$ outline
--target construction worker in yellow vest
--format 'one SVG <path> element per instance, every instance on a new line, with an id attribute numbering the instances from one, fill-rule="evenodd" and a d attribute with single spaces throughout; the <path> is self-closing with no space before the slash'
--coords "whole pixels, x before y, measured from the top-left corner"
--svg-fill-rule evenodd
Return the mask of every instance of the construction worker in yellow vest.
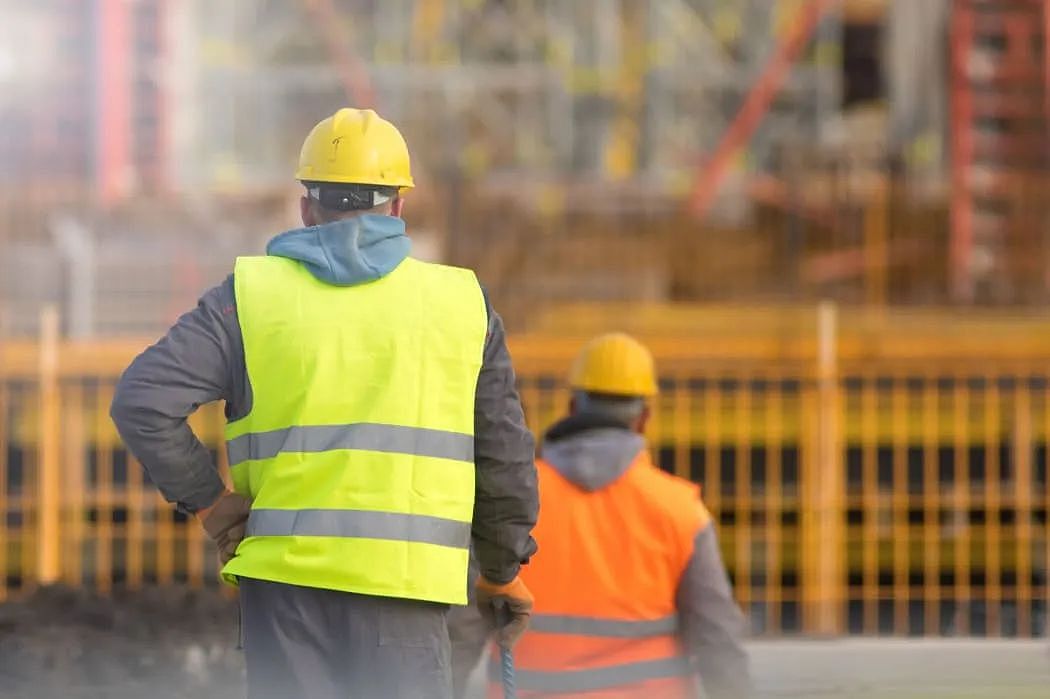
<path id="1" fill-rule="evenodd" d="M 569 415 L 547 431 L 538 463 L 541 504 L 535 535 L 542 552 L 522 575 L 537 597 L 531 626 L 516 649 L 517 685 L 521 697 L 585 697 L 589 699 L 678 698 L 697 697 L 698 678 L 710 699 L 746 699 L 750 691 L 747 658 L 741 644 L 743 618 L 733 598 L 710 515 L 696 485 L 662 471 L 652 462 L 644 434 L 657 387 L 653 358 L 645 345 L 620 332 L 597 337 L 580 352 L 569 377 L 573 394 Z M 463 677 L 476 660 L 487 631 L 479 616 L 466 609 L 456 611 L 451 619 L 457 688 L 466 686 Z M 490 696 L 500 696 L 496 672 L 490 672 Z"/>
<path id="2" fill-rule="evenodd" d="M 271 239 L 263 256 L 237 258 L 233 273 L 133 362 L 119 382 L 110 412 L 123 438 L 165 497 L 198 517 L 219 548 L 224 580 L 239 585 L 250 698 L 445 697 L 451 693 L 447 608 L 466 603 L 468 554 L 472 544 L 481 571 L 475 594 L 486 613 L 498 603 L 513 614 L 504 636 L 512 643 L 526 626 L 532 598 L 517 574 L 536 549 L 531 533 L 538 512 L 533 440 L 525 425 L 501 323 L 472 271 L 412 259 L 402 214 L 405 193 L 413 186 L 406 143 L 396 128 L 371 110 L 342 109 L 315 126 L 303 144 L 296 178 L 306 187 L 300 203 L 303 226 Z M 226 446 L 233 490 L 221 481 L 209 452 L 187 425 L 187 417 L 203 403 L 226 400 Z"/>

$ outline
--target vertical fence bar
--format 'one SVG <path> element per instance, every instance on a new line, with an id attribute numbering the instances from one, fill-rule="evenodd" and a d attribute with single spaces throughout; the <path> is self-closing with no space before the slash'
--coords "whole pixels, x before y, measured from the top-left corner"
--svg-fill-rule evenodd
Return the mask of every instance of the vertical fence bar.
<path id="1" fill-rule="evenodd" d="M 705 474 L 707 481 L 705 489 L 714 505 L 721 529 L 720 544 L 734 584 L 734 590 L 738 603 L 742 603 L 739 588 L 741 576 L 748 574 L 741 567 L 736 555 L 736 540 L 740 536 L 738 502 L 735 493 L 727 495 L 723 479 L 723 433 L 724 425 L 723 404 L 723 388 L 724 374 L 720 371 L 712 371 L 707 378 L 707 389 L 704 396 L 704 426 Z"/>
<path id="2" fill-rule="evenodd" d="M 940 627 L 940 541 L 938 536 L 942 486 L 940 482 L 937 458 L 941 427 L 939 416 L 940 400 L 936 373 L 930 370 L 923 393 L 922 424 L 923 456 L 923 568 L 924 635 L 935 635 Z"/>
<path id="3" fill-rule="evenodd" d="M 114 561 L 114 540 L 113 529 L 116 498 L 114 490 L 114 473 L 112 451 L 104 448 L 102 444 L 95 444 L 96 465 L 93 497 L 95 517 L 94 527 L 95 545 L 95 584 L 98 590 L 105 593 L 110 591 L 113 583 Z M 112 399 L 112 390 L 99 390 L 96 394 L 93 406 L 93 414 L 96 434 L 101 433 L 104 422 L 108 419 L 108 407 Z"/>
<path id="4" fill-rule="evenodd" d="M 802 631 L 806 633 L 814 633 L 817 627 L 817 594 L 819 590 L 816 578 L 819 563 L 816 549 L 820 544 L 820 533 L 814 508 L 816 499 L 815 474 L 819 469 L 819 424 L 820 420 L 818 394 L 813 375 L 809 374 L 803 385 L 801 412 L 802 422 L 800 439 L 804 447 L 799 476 L 799 528 L 798 569 L 800 584 Z"/>
<path id="5" fill-rule="evenodd" d="M 1000 394 L 997 376 L 985 375 L 985 386 L 983 438 L 985 449 L 985 489 L 983 506 L 985 513 L 985 555 L 984 568 L 985 574 L 984 597 L 986 613 L 986 636 L 1001 636 L 1002 580 L 1001 532 L 1000 519 L 1002 510 L 1000 485 L 1002 474 L 1000 459 L 1000 446 L 1002 438 L 1000 415 Z"/>
<path id="6" fill-rule="evenodd" d="M 722 440 L 721 432 L 722 424 L 722 405 L 721 388 L 717 374 L 708 377 L 707 385 L 708 389 L 704 396 L 704 418 L 705 474 L 707 482 L 704 487 L 711 495 L 711 499 L 717 501 L 720 510 L 730 504 L 724 502 L 723 490 L 721 479 L 722 472 L 720 448 Z"/>
<path id="7" fill-rule="evenodd" d="M 661 389 L 653 400 L 654 409 L 646 427 L 646 436 L 651 449 L 658 450 L 667 444 L 667 439 L 673 439 L 674 415 L 666 415 L 673 407 L 674 387 L 677 383 L 676 378 L 662 374 L 659 378 Z M 670 392 L 664 389 L 668 382 L 672 385 Z M 659 454 L 653 454 L 654 459 L 659 459 Z"/>
<path id="8" fill-rule="evenodd" d="M 765 509 L 766 513 L 767 581 L 766 599 L 768 614 L 767 628 L 777 633 L 782 631 L 781 606 L 784 600 L 782 556 L 783 536 L 782 521 L 784 510 L 784 495 L 782 485 L 783 472 L 781 454 L 783 446 L 783 394 L 781 383 L 775 375 L 769 378 L 769 392 L 766 402 L 766 426 L 764 441 L 768 468 L 766 482 Z"/>
<path id="9" fill-rule="evenodd" d="M 969 621 L 971 596 L 970 575 L 970 549 L 972 540 L 969 513 L 970 492 L 969 459 L 971 409 L 969 390 L 965 373 L 961 373 L 955 376 L 954 427 L 954 490 L 952 520 L 949 531 L 955 542 L 954 558 L 955 568 L 955 588 L 953 596 L 955 603 L 955 633 L 959 635 L 969 634 L 970 625 Z"/>
<path id="10" fill-rule="evenodd" d="M 130 589 L 140 589 L 143 581 L 143 567 L 145 539 L 144 533 L 145 497 L 142 466 L 128 452 L 126 456 L 128 466 L 127 489 L 127 504 L 128 508 L 127 527 L 127 550 L 126 554 L 127 584 Z"/>
<path id="11" fill-rule="evenodd" d="M 1032 461 L 1033 449 L 1031 388 L 1023 375 L 1018 377 L 1018 387 L 1014 405 L 1013 438 L 1016 468 L 1013 481 L 1013 493 L 1016 527 L 1016 576 L 1017 636 L 1026 637 L 1032 635 L 1032 591 L 1031 587 L 1033 534 L 1032 529 L 1033 503 L 1032 494 L 1035 486 Z"/>
<path id="12" fill-rule="evenodd" d="M 60 417 L 60 402 L 58 378 L 59 328 L 58 309 L 53 306 L 46 306 L 40 315 L 40 346 L 38 366 L 39 394 L 37 504 L 37 518 L 38 544 L 36 578 L 40 584 L 47 585 L 57 582 L 61 574 L 61 556 L 60 443 L 59 439 Z"/>
<path id="13" fill-rule="evenodd" d="M 862 580 L 863 632 L 875 634 L 878 630 L 879 571 L 880 513 L 879 508 L 880 498 L 877 474 L 878 421 L 879 409 L 876 374 L 872 372 L 864 375 L 861 386 L 861 478 L 862 544 Z"/>
<path id="14" fill-rule="evenodd" d="M 10 465 L 8 461 L 9 443 L 8 423 L 9 419 L 9 389 L 7 378 L 4 374 L 4 366 L 0 362 L 0 603 L 7 598 L 9 570 L 8 550 L 11 540 L 10 527 L 8 513 L 8 482 Z"/>
<path id="15" fill-rule="evenodd" d="M 16 428 L 22 427 L 21 435 L 16 435 L 16 439 L 21 438 L 22 464 L 21 481 L 18 494 L 11 501 L 18 511 L 19 533 L 19 565 L 18 574 L 20 589 L 24 590 L 32 584 L 37 573 L 39 556 L 38 547 L 39 536 L 38 499 L 40 464 L 39 435 L 40 395 L 39 386 L 32 388 L 24 387 L 17 392 L 16 404 L 20 397 L 23 410 L 16 412 Z M 30 416 L 36 416 L 35 427 L 30 427 Z M 36 446 L 35 450 L 30 450 L 29 445 Z"/>
<path id="16" fill-rule="evenodd" d="M 908 398 L 905 377 L 896 376 L 892 378 L 891 400 L 892 478 L 891 504 L 892 562 L 893 618 L 893 634 L 906 635 L 908 631 L 908 605 L 910 600 L 909 579 L 909 545 L 910 541 L 909 508 L 910 500 L 907 455 L 908 427 Z"/>
<path id="17" fill-rule="evenodd" d="M 753 501 L 751 495 L 752 469 L 750 443 L 751 416 L 750 411 L 750 392 L 749 381 L 746 375 L 738 375 L 734 382 L 737 388 L 734 407 L 736 467 L 734 492 L 737 533 L 736 539 L 737 577 L 737 593 L 744 604 L 749 607 L 754 603 L 753 584 L 753 544 L 752 519 L 754 515 Z"/>
<path id="18" fill-rule="evenodd" d="M 692 479 L 693 475 L 690 471 L 690 454 L 692 446 L 692 422 L 691 399 L 689 384 L 689 377 L 679 373 L 674 379 L 672 412 L 673 416 L 673 435 L 674 473 L 682 478 Z"/>
<path id="19" fill-rule="evenodd" d="M 1050 636 L 1050 380 L 1044 386 L 1042 393 L 1043 417 L 1043 442 L 1044 446 L 1043 471 L 1044 479 L 1042 489 L 1039 494 L 1040 500 L 1040 508 L 1045 519 L 1044 525 L 1041 529 L 1042 539 L 1041 553 L 1042 557 L 1042 600 L 1044 607 L 1043 622 L 1044 626 L 1043 631 L 1044 635 Z"/>
<path id="20" fill-rule="evenodd" d="M 87 465 L 84 459 L 85 448 L 89 443 L 84 422 L 85 405 L 83 383 L 76 381 L 67 387 L 64 403 L 63 436 L 64 460 L 67 466 L 64 470 L 63 485 L 65 508 L 65 520 L 63 536 L 64 550 L 64 581 L 73 587 L 82 583 L 82 546 L 84 538 L 84 477 Z"/>

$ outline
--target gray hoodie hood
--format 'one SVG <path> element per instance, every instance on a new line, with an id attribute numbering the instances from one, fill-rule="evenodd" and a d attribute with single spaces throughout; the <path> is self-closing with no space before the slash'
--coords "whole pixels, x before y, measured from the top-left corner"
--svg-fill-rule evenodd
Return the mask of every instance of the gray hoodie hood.
<path id="1" fill-rule="evenodd" d="M 348 286 L 374 281 L 388 274 L 400 264 L 410 252 L 410 242 L 406 234 L 404 221 L 396 217 L 372 214 L 358 216 L 321 225 L 290 230 L 277 236 L 270 241 L 266 249 L 268 255 L 283 257 L 299 261 L 318 279 L 333 285 Z"/>
<path id="2" fill-rule="evenodd" d="M 541 453 L 542 457 L 564 477 L 586 491 L 593 492 L 608 486 L 620 478 L 646 445 L 644 437 L 627 429 L 616 427 L 601 427 L 572 433 L 557 440 L 544 442 Z"/>

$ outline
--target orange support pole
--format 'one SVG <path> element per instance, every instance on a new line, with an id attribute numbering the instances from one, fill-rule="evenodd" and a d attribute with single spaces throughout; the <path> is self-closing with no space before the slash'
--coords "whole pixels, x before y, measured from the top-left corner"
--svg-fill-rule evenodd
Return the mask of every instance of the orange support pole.
<path id="1" fill-rule="evenodd" d="M 787 77 L 790 68 L 812 36 L 820 21 L 839 0 L 812 0 L 801 9 L 789 34 L 776 49 L 764 68 L 762 74 L 752 87 L 737 114 L 710 158 L 700 169 L 689 202 L 689 207 L 696 217 L 703 218 L 709 210 L 729 168 L 732 158 L 741 147 L 751 138 Z"/>
<path id="2" fill-rule="evenodd" d="M 40 318 L 40 344 L 38 366 L 39 394 L 37 499 L 37 582 L 43 585 L 53 584 L 58 581 L 61 571 L 60 555 L 61 549 L 61 505 L 60 448 L 59 439 L 60 417 L 60 403 L 58 373 L 59 318 L 57 308 L 48 305 L 42 312 Z"/>
<path id="3" fill-rule="evenodd" d="M 845 545 L 843 518 L 844 496 L 841 432 L 841 417 L 842 403 L 840 394 L 838 360 L 839 348 L 838 311 L 833 303 L 826 301 L 819 303 L 817 311 L 817 436 L 815 468 L 809 471 L 810 513 L 810 535 L 816 543 L 809 574 L 804 580 L 811 603 L 804 612 L 807 631 L 823 636 L 834 636 L 842 633 L 843 568 Z"/>

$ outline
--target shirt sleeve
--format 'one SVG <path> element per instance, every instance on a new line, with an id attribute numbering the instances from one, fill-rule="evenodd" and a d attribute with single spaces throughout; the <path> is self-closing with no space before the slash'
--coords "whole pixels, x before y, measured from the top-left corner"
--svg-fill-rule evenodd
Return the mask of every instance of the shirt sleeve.
<path id="1" fill-rule="evenodd" d="M 476 390 L 475 409 L 475 444 L 476 488 L 473 524 L 473 540 L 481 574 L 494 583 L 501 584 L 511 581 L 536 550 L 536 543 L 530 534 L 536 522 L 539 507 L 534 440 L 526 425 L 515 383 L 515 376 L 506 342 L 502 319 L 489 305 L 489 322 L 482 366 Z"/>
<path id="2" fill-rule="evenodd" d="M 187 425 L 187 418 L 202 405 L 220 399 L 227 400 L 227 415 L 244 412 L 246 386 L 243 367 L 243 344 L 236 315 L 232 277 L 205 293 L 196 308 L 181 316 L 165 336 L 138 356 L 119 379 L 111 407 L 111 416 L 128 449 L 141 463 L 153 482 L 168 501 L 177 503 L 182 510 L 192 512 L 211 505 L 225 489 L 211 454 Z"/>
<path id="3" fill-rule="evenodd" d="M 696 536 L 693 553 L 679 586 L 677 604 L 680 621 L 680 632 L 684 648 L 696 665 L 707 697 L 711 699 L 746 699 L 752 694 L 747 655 L 742 643 L 744 624 L 743 616 L 734 599 L 713 525 L 709 523 L 701 529 Z"/>

